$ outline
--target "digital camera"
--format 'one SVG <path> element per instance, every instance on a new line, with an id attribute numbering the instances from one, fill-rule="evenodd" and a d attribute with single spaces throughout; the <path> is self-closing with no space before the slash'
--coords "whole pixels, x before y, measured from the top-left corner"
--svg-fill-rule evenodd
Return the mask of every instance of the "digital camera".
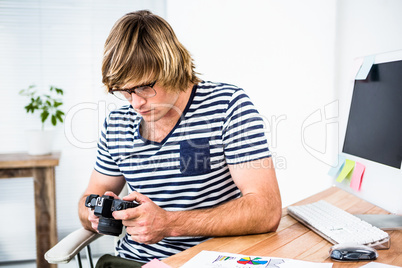
<path id="1" fill-rule="evenodd" d="M 130 208 L 138 206 L 138 204 L 134 202 L 124 201 L 119 199 L 115 199 L 111 196 L 105 195 L 101 196 L 92 194 L 86 198 L 85 206 L 94 210 L 94 214 L 99 217 L 99 222 L 98 229 L 99 233 L 109 235 L 118 236 L 122 233 L 122 229 L 123 225 L 121 220 L 117 220 L 113 218 L 112 213 L 114 211 L 124 210 Z"/>

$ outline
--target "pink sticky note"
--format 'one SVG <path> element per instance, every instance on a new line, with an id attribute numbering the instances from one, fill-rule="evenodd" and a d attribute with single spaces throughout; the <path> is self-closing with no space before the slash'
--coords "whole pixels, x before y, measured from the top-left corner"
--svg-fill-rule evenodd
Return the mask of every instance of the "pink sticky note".
<path id="1" fill-rule="evenodd" d="M 363 179 L 365 168 L 366 167 L 362 164 L 358 162 L 355 162 L 354 172 L 353 173 L 350 185 L 350 187 L 356 191 L 360 191 L 361 185 Z"/>
<path id="2" fill-rule="evenodd" d="M 142 266 L 142 267 L 149 268 L 171 268 L 170 266 L 162 262 L 157 259 L 153 259 L 153 260 Z"/>

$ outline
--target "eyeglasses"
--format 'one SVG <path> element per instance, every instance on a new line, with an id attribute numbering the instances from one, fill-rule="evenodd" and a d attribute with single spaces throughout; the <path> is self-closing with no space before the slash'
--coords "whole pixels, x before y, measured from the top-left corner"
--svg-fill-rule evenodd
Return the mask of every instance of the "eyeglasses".
<path id="1" fill-rule="evenodd" d="M 118 88 L 113 89 L 109 89 L 109 93 L 110 93 L 119 99 L 131 101 L 132 99 L 132 95 L 133 93 L 143 98 L 151 98 L 155 96 L 156 92 L 154 88 L 153 88 L 156 83 L 156 81 L 148 85 L 144 85 L 138 86 L 128 89 L 116 89 Z"/>

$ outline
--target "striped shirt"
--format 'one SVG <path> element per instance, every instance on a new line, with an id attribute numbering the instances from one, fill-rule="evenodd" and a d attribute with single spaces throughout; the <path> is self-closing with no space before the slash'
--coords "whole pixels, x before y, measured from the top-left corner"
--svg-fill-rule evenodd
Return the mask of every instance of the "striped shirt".
<path id="1" fill-rule="evenodd" d="M 229 172 L 228 165 L 239 164 L 271 156 L 270 155 L 264 131 L 263 120 L 248 97 L 243 90 L 233 85 L 204 81 L 193 87 L 191 96 L 181 117 L 176 125 L 162 142 L 155 142 L 147 140 L 140 135 L 139 127 L 142 119 L 129 104 L 111 112 L 105 121 L 98 144 L 98 152 L 95 168 L 98 172 L 110 176 L 124 176 L 128 184 L 129 192 L 137 191 L 147 196 L 160 207 L 168 211 L 189 210 L 213 207 L 239 197 L 241 193 L 234 183 Z M 147 263 L 154 258 L 162 259 L 177 253 L 208 239 L 204 237 L 167 237 L 155 244 L 148 245 L 135 242 L 127 235 L 117 243 L 117 253 L 122 257 Z"/>

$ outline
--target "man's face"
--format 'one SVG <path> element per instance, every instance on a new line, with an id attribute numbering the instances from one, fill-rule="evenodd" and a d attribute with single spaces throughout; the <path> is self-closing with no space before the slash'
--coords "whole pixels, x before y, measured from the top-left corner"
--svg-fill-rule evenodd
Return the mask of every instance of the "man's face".
<path id="1" fill-rule="evenodd" d="M 149 98 L 144 98 L 139 96 L 135 94 L 131 94 L 131 98 L 130 103 L 136 112 L 140 114 L 145 122 L 155 122 L 165 117 L 176 117 L 181 112 L 177 106 L 178 101 L 180 96 L 180 92 L 167 92 L 163 87 L 159 87 L 157 83 L 153 87 L 156 92 L 156 96 Z"/>

